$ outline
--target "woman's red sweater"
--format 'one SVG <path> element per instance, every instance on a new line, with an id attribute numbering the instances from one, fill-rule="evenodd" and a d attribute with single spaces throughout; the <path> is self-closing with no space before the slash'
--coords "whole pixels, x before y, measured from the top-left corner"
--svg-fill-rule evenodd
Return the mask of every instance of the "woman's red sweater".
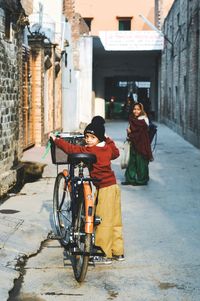
<path id="1" fill-rule="evenodd" d="M 100 179 L 101 181 L 94 184 L 100 188 L 107 187 L 116 184 L 116 178 L 114 172 L 111 168 L 111 160 L 113 160 L 119 157 L 119 150 L 116 146 L 114 142 L 110 138 L 106 138 L 106 142 L 105 146 L 92 146 L 92 147 L 76 145 L 69 143 L 63 139 L 57 137 L 54 141 L 56 145 L 66 153 L 68 154 L 73 153 L 91 153 L 96 155 L 97 161 L 97 162 L 93 164 L 93 168 L 90 172 L 90 176 L 93 177 Z"/>

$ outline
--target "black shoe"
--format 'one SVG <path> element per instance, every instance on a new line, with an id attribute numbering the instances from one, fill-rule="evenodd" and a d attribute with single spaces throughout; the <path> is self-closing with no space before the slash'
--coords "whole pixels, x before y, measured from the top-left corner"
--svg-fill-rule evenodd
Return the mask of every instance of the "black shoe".
<path id="1" fill-rule="evenodd" d="M 112 264 L 112 260 L 110 258 L 99 256 L 94 256 L 93 258 L 92 256 L 89 260 L 89 263 L 95 265 L 107 265 Z"/>
<path id="2" fill-rule="evenodd" d="M 121 185 L 130 185 L 132 184 L 126 181 L 125 182 L 121 182 Z"/>
<path id="3" fill-rule="evenodd" d="M 124 255 L 113 255 L 112 259 L 118 261 L 124 261 L 125 260 Z"/>

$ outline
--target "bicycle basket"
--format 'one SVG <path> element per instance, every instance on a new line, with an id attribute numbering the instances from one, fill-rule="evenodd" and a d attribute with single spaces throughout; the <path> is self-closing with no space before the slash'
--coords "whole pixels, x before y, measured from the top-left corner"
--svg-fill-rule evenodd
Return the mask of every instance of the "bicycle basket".
<path id="1" fill-rule="evenodd" d="M 52 163 L 55 164 L 68 164 L 68 153 L 67 155 L 64 151 L 57 147 L 53 141 L 52 139 L 51 142 L 51 153 Z M 77 133 L 79 134 L 69 133 L 59 133 L 59 135 L 58 135 L 60 138 L 65 140 L 70 143 L 75 144 L 81 145 L 85 145 L 84 136 L 84 135 Z"/>

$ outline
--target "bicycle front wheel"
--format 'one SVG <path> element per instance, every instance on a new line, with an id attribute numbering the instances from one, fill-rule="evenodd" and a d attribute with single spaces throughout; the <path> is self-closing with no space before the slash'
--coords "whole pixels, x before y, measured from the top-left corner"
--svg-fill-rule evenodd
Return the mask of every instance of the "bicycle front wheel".
<path id="1" fill-rule="evenodd" d="M 63 173 L 59 173 L 56 178 L 55 185 L 54 184 L 53 205 L 53 213 L 55 229 L 62 245 L 66 247 L 69 243 L 71 231 L 72 221 L 71 199 L 71 194 L 69 190 L 69 186 Z"/>
<path id="2" fill-rule="evenodd" d="M 79 207 L 78 214 L 76 219 L 75 226 L 76 230 L 75 239 L 78 249 L 80 253 L 74 257 L 74 272 L 75 278 L 78 282 L 82 282 L 85 278 L 87 272 L 92 241 L 92 234 L 85 233 L 85 212 L 84 199 L 82 191 L 80 192 L 79 193 Z"/>

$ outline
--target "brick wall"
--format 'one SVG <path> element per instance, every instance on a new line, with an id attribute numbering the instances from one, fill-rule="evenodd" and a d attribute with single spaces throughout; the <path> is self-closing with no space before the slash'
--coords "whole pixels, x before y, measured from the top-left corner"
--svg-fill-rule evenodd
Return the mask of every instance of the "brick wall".
<path id="1" fill-rule="evenodd" d="M 7 40 L 5 38 L 5 14 L 4 10 L 0 7 L 0 197 L 11 187 L 16 180 L 16 168 L 21 157 L 21 152 L 18 141 L 19 137 L 19 124 L 20 90 L 18 66 L 18 48 L 17 39 Z"/>
<path id="2" fill-rule="evenodd" d="M 199 33 L 200 27 L 200 16 L 199 14 L 200 4 L 198 0 L 191 1 L 187 0 L 176 0 L 173 5 L 171 10 L 164 24 L 164 31 L 168 38 L 173 43 L 171 44 L 166 41 L 162 57 L 161 76 L 161 93 L 159 118 L 163 121 L 186 139 L 199 148 L 200 148 L 200 85 L 198 79 L 200 75 L 200 47 L 199 49 L 200 39 Z"/>
<path id="3" fill-rule="evenodd" d="M 72 38 L 73 48 L 72 46 L 74 66 L 75 70 L 79 70 L 80 68 L 80 64 L 79 59 L 80 61 L 79 52 L 79 40 L 80 36 L 84 34 L 84 33 L 88 34 L 89 33 L 89 29 L 79 13 L 78 14 L 75 10 L 75 0 L 64 0 L 63 3 L 63 13 L 67 18 L 71 25 L 72 31 Z"/>
<path id="4" fill-rule="evenodd" d="M 44 42 L 43 38 L 39 35 L 34 37 L 29 37 L 29 44 L 32 50 L 32 101 L 34 109 L 34 131 L 35 145 L 38 146 L 45 145 L 49 132 L 57 130 L 61 130 L 61 122 L 62 118 L 61 111 L 62 102 L 61 87 L 61 70 L 56 75 L 55 65 L 60 62 L 57 57 L 61 58 L 61 54 L 59 53 L 55 55 L 56 48 L 55 45 L 50 44 L 47 46 Z M 45 64 L 45 60 L 47 60 L 47 64 Z"/>
<path id="5" fill-rule="evenodd" d="M 34 134 L 35 142 L 36 146 L 40 146 L 44 141 L 43 142 L 44 124 L 44 83 L 43 79 L 44 69 L 44 54 L 43 41 L 42 37 L 37 39 L 29 40 L 29 45 L 31 46 L 32 50 L 32 101 L 34 108 Z"/>

